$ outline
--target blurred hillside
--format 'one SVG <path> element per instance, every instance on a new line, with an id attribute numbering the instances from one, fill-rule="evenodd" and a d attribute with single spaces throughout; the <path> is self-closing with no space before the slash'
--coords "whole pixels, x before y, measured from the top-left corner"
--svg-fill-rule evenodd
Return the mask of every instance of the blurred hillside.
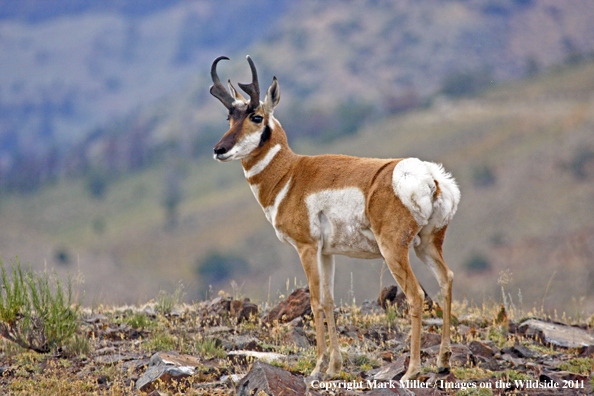
<path id="1" fill-rule="evenodd" d="M 378 157 L 415 157 L 443 163 L 461 183 L 462 203 L 446 239 L 445 257 L 456 274 L 456 298 L 467 296 L 479 304 L 485 299 L 501 298 L 500 271 L 511 270 L 511 283 L 504 285 L 517 305 L 525 301 L 563 310 L 593 309 L 594 191 L 594 29 L 591 23 L 594 3 L 576 0 L 406 1 L 306 1 L 296 2 L 157 1 L 144 8 L 134 1 L 101 2 L 94 5 L 74 1 L 40 12 L 52 2 L 7 2 L 0 17 L 0 251 L 6 260 L 17 255 L 36 266 L 83 273 L 89 301 L 136 302 L 154 296 L 157 288 L 172 288 L 180 279 L 190 287 L 192 299 L 236 281 L 237 289 L 264 300 L 306 280 L 294 250 L 280 243 L 253 198 L 238 164 L 218 164 L 211 160 L 212 147 L 226 129 L 224 107 L 208 94 L 210 61 L 220 54 L 233 58 L 220 64 L 219 75 L 237 82 L 249 81 L 246 53 L 255 59 L 263 92 L 275 74 L 279 79 L 283 96 L 275 116 L 283 123 L 295 152 L 313 154 L 329 152 Z M 351 299 L 351 284 L 357 299 L 376 297 L 380 284 L 394 283 L 389 273 L 382 274 L 382 261 L 366 262 L 338 258 L 337 300 Z M 413 267 L 427 290 L 435 296 L 438 287 L 417 261 Z"/>
<path id="2" fill-rule="evenodd" d="M 327 144 L 302 140 L 292 145 L 296 152 L 311 154 L 329 152 L 378 157 L 414 156 L 443 163 L 456 177 L 463 193 L 458 213 L 449 228 L 445 246 L 445 258 L 456 274 L 454 293 L 457 300 L 465 297 L 477 303 L 502 297 L 499 279 L 509 278 L 504 287 L 515 304 L 536 304 L 571 315 L 594 308 L 594 266 L 592 261 L 594 244 L 594 65 L 590 62 L 548 73 L 527 80 L 493 87 L 477 97 L 454 100 L 442 98 L 426 108 L 391 116 L 362 128 L 358 133 Z M 172 289 L 181 279 L 193 299 L 222 289 L 239 291 L 264 301 L 305 282 L 305 276 L 293 248 L 279 242 L 252 195 L 238 164 L 220 164 L 207 157 L 188 161 L 180 156 L 170 158 L 164 166 L 152 166 L 109 182 L 102 196 L 93 196 L 86 179 L 63 179 L 33 195 L 6 195 L 0 204 L 0 240 L 0 250 L 5 258 L 18 254 L 35 265 L 83 273 L 88 299 L 104 301 L 135 301 L 151 297 L 160 288 Z M 382 261 L 361 261 L 338 257 L 337 301 L 350 302 L 353 296 L 359 301 L 376 296 L 381 284 L 393 283 L 390 273 L 382 272 Z M 435 297 L 439 289 L 422 264 L 414 258 L 412 267 L 426 289 Z M 512 273 L 502 277 L 502 270 Z"/>
<path id="3" fill-rule="evenodd" d="M 34 189 L 41 183 L 79 167 L 79 163 L 70 161 L 87 139 L 101 136 L 105 127 L 126 116 L 135 110 L 179 89 L 209 65 L 212 59 L 222 51 L 233 52 L 248 46 L 266 34 L 269 29 L 253 23 L 244 15 L 255 12 L 263 19 L 276 19 L 284 10 L 283 2 L 267 0 L 254 1 L 141 1 L 135 0 L 91 2 L 79 0 L 69 1 L 5 1 L 0 1 L 0 157 L 0 189 L 27 191 Z M 135 154 L 124 150 L 126 156 Z"/>
<path id="4" fill-rule="evenodd" d="M 215 142 L 224 114 L 208 93 L 208 67 L 213 58 L 221 54 L 232 55 L 234 63 L 220 67 L 223 73 L 236 80 L 248 79 L 244 55 L 249 52 L 257 63 L 263 86 L 271 80 L 273 72 L 283 82 L 284 124 L 298 137 L 305 136 L 328 140 L 352 133 L 371 120 L 427 104 L 439 91 L 455 97 L 475 94 L 493 83 L 524 78 L 559 64 L 578 62 L 594 53 L 593 3 L 575 0 L 408 1 L 304 1 L 300 2 L 187 0 L 146 2 L 135 0 L 97 2 L 15 1 L 4 0 L 0 10 L 0 189 L 28 191 L 60 175 L 88 173 L 97 165 L 124 172 L 145 166 L 173 147 L 191 157 L 209 154 L 211 144 Z"/>

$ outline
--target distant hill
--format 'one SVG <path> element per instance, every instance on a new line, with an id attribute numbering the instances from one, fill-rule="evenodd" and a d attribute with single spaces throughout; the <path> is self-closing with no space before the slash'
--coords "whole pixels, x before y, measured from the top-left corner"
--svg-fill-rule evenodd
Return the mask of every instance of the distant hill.
<path id="1" fill-rule="evenodd" d="M 179 146 L 186 156 L 208 154 L 225 114 L 207 92 L 209 63 L 218 55 L 230 55 L 234 60 L 221 68 L 221 73 L 235 81 L 248 78 L 244 57 L 249 52 L 258 64 L 262 87 L 269 83 L 274 72 L 281 81 L 284 108 L 278 111 L 296 137 L 311 137 L 326 141 L 351 134 L 368 122 L 426 104 L 439 92 L 454 97 L 472 96 L 496 82 L 521 79 L 561 64 L 581 62 L 594 54 L 593 3 L 579 0 L 557 1 L 553 0 L 387 1 L 230 1 L 156 1 L 56 2 L 4 0 L 0 23 L 0 188 L 30 190 L 58 175 L 100 166 L 116 166 L 120 172 L 137 169 L 139 150 L 143 158 L 160 158 L 165 147 Z M 136 144 L 140 150 L 125 149 Z M 106 148 L 121 147 L 117 153 Z"/>
<path id="2" fill-rule="evenodd" d="M 345 2 L 339 1 L 305 1 L 291 6 L 290 10 L 275 26 L 272 32 L 251 46 L 241 49 L 232 61 L 220 64 L 221 75 L 236 82 L 250 79 L 244 56 L 249 53 L 259 69 L 262 92 L 275 74 L 281 83 L 283 107 L 278 111 L 293 136 L 327 140 L 351 134 L 367 122 L 425 105 L 441 93 L 453 98 L 473 96 L 495 83 L 524 79 L 559 65 L 577 63 L 594 55 L 594 32 L 590 19 L 594 12 L 594 4 L 581 1 L 527 0 L 459 1 L 401 1 L 392 2 L 372 1 Z M 182 141 L 197 154 L 209 154 L 225 114 L 219 103 L 208 95 L 209 77 L 206 67 L 185 91 L 140 112 L 134 122 L 151 125 L 149 134 L 157 141 Z M 218 54 L 234 55 L 221 50 Z"/>
<path id="3" fill-rule="evenodd" d="M 149 2 L 136 0 L 106 0 L 98 2 L 90 2 L 86 0 L 2 0 L 0 3 L 0 20 L 18 20 L 33 23 L 37 23 L 65 16 L 99 12 L 110 13 L 117 13 L 132 17 L 142 16 L 161 11 L 180 3 L 180 0 L 154 0 Z"/>
<path id="4" fill-rule="evenodd" d="M 255 12 L 262 19 L 274 21 L 284 12 L 284 2 L 265 0 L 255 2 L 246 0 L 198 1 L 127 1 L 85 2 L 76 0 L 67 2 L 47 1 L 2 1 L 0 8 L 0 149 L 0 189 L 30 190 L 51 177 L 44 169 L 51 169 L 53 175 L 68 172 L 73 147 L 103 133 L 104 128 L 128 116 L 136 110 L 180 89 L 194 79 L 199 70 L 206 70 L 211 60 L 221 52 L 232 52 L 251 45 L 269 32 L 274 24 L 257 25 L 245 16 Z"/>

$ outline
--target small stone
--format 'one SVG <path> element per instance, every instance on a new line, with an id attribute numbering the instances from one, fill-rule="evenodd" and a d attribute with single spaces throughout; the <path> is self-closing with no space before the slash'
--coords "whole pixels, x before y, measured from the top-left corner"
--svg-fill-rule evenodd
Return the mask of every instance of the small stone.
<path id="1" fill-rule="evenodd" d="M 487 343 L 483 341 L 479 341 L 475 340 L 470 343 L 468 347 L 473 354 L 488 358 L 489 358 L 493 357 L 496 351 L 494 350 L 492 346 L 488 345 Z"/>
<path id="2" fill-rule="evenodd" d="M 298 348 L 310 348 L 310 343 L 304 332 L 303 327 L 293 327 L 284 335 L 282 339 L 282 344 L 290 346 L 294 346 Z"/>
<path id="3" fill-rule="evenodd" d="M 523 358 L 527 358 L 531 359 L 540 357 L 539 353 L 523 345 L 519 344 L 516 345 L 512 347 L 512 349 L 519 357 Z"/>
<path id="4" fill-rule="evenodd" d="M 261 360 L 270 363 L 277 361 L 283 360 L 287 357 L 282 354 L 271 352 L 265 352 L 249 351 L 242 350 L 238 351 L 232 351 L 226 354 L 232 360 L 242 362 L 248 362 L 255 360 Z"/>
<path id="5" fill-rule="evenodd" d="M 291 295 L 274 307 L 262 321 L 266 323 L 270 323 L 277 321 L 280 323 L 286 323 L 291 321 L 298 317 L 311 316 L 312 314 L 310 300 L 309 288 L 298 288 Z"/>
<path id="6" fill-rule="evenodd" d="M 511 354 L 505 353 L 501 355 L 501 359 L 510 363 L 514 367 L 524 365 L 524 360 Z"/>
<path id="7" fill-rule="evenodd" d="M 382 381 L 399 380 L 405 373 L 409 363 L 409 357 L 410 356 L 406 355 L 401 356 L 395 361 L 381 368 L 373 377 L 374 380 Z"/>
<path id="8" fill-rule="evenodd" d="M 383 314 L 382 308 L 378 303 L 377 301 L 367 300 L 365 300 L 362 304 L 360 310 L 361 314 L 366 315 L 372 315 Z"/>
<path id="9" fill-rule="evenodd" d="M 108 365 L 115 364 L 122 362 L 127 362 L 133 360 L 139 359 L 145 356 L 144 354 L 140 353 L 125 353 L 121 354 L 110 354 L 98 356 L 93 359 L 95 363 Z"/>
<path id="10" fill-rule="evenodd" d="M 232 335 L 229 339 L 225 340 L 220 340 L 221 345 L 224 349 L 228 351 L 235 350 L 246 350 L 261 351 L 262 349 L 259 344 L 260 340 L 252 336 L 246 335 Z"/>
<path id="11" fill-rule="evenodd" d="M 96 324 L 96 323 L 108 321 L 108 319 L 105 315 L 99 314 L 95 314 L 91 316 L 83 319 L 86 323 L 92 324 Z"/>
<path id="12" fill-rule="evenodd" d="M 396 395 L 405 396 L 414 396 L 415 394 L 410 390 L 406 388 L 400 386 L 399 382 L 392 382 L 389 390 L 388 388 L 376 389 L 372 391 L 364 394 L 367 396 L 392 396 Z"/>
<path id="13" fill-rule="evenodd" d="M 318 396 L 321 394 L 312 388 L 308 390 L 303 378 L 294 375 L 287 371 L 263 362 L 258 361 L 253 364 L 247 375 L 240 380 L 235 391 L 237 396 L 250 396 L 263 394 L 269 396 L 301 396 L 305 395 Z"/>
<path id="14" fill-rule="evenodd" d="M 579 355 L 581 357 L 594 357 L 594 346 L 591 345 L 582 349 Z"/>
<path id="15" fill-rule="evenodd" d="M 384 287 L 381 291 L 377 301 L 378 305 L 382 307 L 385 311 L 389 305 L 393 305 L 395 301 L 398 294 L 398 288 L 394 284 L 390 286 Z"/>
<path id="16" fill-rule="evenodd" d="M 465 366 L 469 363 L 471 359 L 470 358 L 471 355 L 463 353 L 453 353 L 450 358 L 450 363 L 454 366 L 461 366 L 459 367 Z"/>
<path id="17" fill-rule="evenodd" d="M 242 378 L 246 376 L 244 375 L 232 374 L 230 375 L 225 375 L 221 377 L 220 377 L 219 381 L 223 383 L 227 382 L 231 382 L 234 386 L 237 385 Z"/>
<path id="18" fill-rule="evenodd" d="M 436 345 L 440 345 L 441 341 L 441 336 L 440 334 L 432 333 L 422 333 L 421 340 L 421 349 L 423 349 L 431 347 Z"/>
<path id="19" fill-rule="evenodd" d="M 249 319 L 250 316 L 258 315 L 258 308 L 256 304 L 252 303 L 249 299 L 245 298 L 244 300 L 232 300 L 230 303 L 230 312 L 232 316 L 236 318 L 240 322 Z"/>
<path id="20" fill-rule="evenodd" d="M 439 318 L 425 318 L 427 319 L 422 319 L 422 324 L 426 326 L 432 326 L 439 327 L 443 326 L 443 319 Z"/>
<path id="21" fill-rule="evenodd" d="M 406 312 L 408 311 L 408 304 L 406 296 L 403 292 L 397 293 L 397 286 L 388 286 L 381 291 L 377 301 L 380 306 L 385 309 L 389 306 L 395 306 L 399 311 Z M 434 304 L 431 298 L 423 288 L 424 296 L 424 309 L 428 310 L 432 309 Z"/>
<path id="22" fill-rule="evenodd" d="M 195 369 L 200 363 L 198 359 L 189 355 L 181 355 L 176 352 L 158 352 L 151 357 L 148 368 L 145 372 L 136 382 L 136 389 L 146 392 L 154 391 L 154 382 L 159 381 L 166 383 L 172 382 L 173 380 L 178 381 L 184 378 L 194 375 Z"/>

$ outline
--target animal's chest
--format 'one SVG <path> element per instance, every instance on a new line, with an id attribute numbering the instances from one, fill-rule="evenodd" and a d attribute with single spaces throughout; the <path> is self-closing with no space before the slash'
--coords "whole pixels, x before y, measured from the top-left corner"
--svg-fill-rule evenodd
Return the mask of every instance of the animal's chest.
<path id="1" fill-rule="evenodd" d="M 312 237 L 321 243 L 323 253 L 330 254 L 339 254 L 359 258 L 373 258 L 381 256 L 377 243 L 370 229 L 370 223 L 365 213 L 365 197 L 362 191 L 354 186 L 349 188 L 321 190 L 306 197 L 306 201 L 309 223 L 309 231 Z"/>

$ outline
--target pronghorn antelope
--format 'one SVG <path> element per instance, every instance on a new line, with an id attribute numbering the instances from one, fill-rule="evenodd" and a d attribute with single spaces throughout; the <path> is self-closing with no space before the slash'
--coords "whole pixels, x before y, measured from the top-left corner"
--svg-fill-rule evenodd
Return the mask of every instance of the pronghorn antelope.
<path id="1" fill-rule="evenodd" d="M 250 98 L 245 98 L 228 82 L 229 92 L 220 81 L 216 70 L 218 62 L 228 57 L 218 57 L 211 66 L 212 85 L 210 91 L 228 110 L 230 128 L 214 147 L 214 158 L 219 161 L 241 160 L 245 175 L 251 189 L 280 240 L 293 246 L 298 252 L 308 280 L 316 330 L 317 363 L 312 375 L 321 375 L 327 364 L 327 376 L 335 376 L 342 367 L 334 317 L 334 254 L 370 259 L 383 257 L 395 279 L 406 295 L 410 308 L 411 332 L 410 361 L 403 380 L 412 379 L 420 372 L 420 338 L 424 293 L 410 268 L 408 252 L 412 243 L 418 257 L 431 269 L 439 284 L 444 300 L 442 337 L 437 364 L 442 372 L 449 369 L 450 345 L 450 319 L 453 272 L 446 266 L 442 254 L 442 246 L 447 226 L 456 211 L 460 196 L 456 181 L 439 165 L 414 158 L 400 159 L 359 158 L 340 155 L 303 156 L 295 154 L 288 145 L 285 132 L 272 113 L 280 100 L 280 86 L 275 76 L 262 103 L 256 69 L 248 55 L 252 76 L 252 83 L 238 85 Z M 328 356 L 325 338 L 324 313 L 329 333 L 330 351 Z"/>

